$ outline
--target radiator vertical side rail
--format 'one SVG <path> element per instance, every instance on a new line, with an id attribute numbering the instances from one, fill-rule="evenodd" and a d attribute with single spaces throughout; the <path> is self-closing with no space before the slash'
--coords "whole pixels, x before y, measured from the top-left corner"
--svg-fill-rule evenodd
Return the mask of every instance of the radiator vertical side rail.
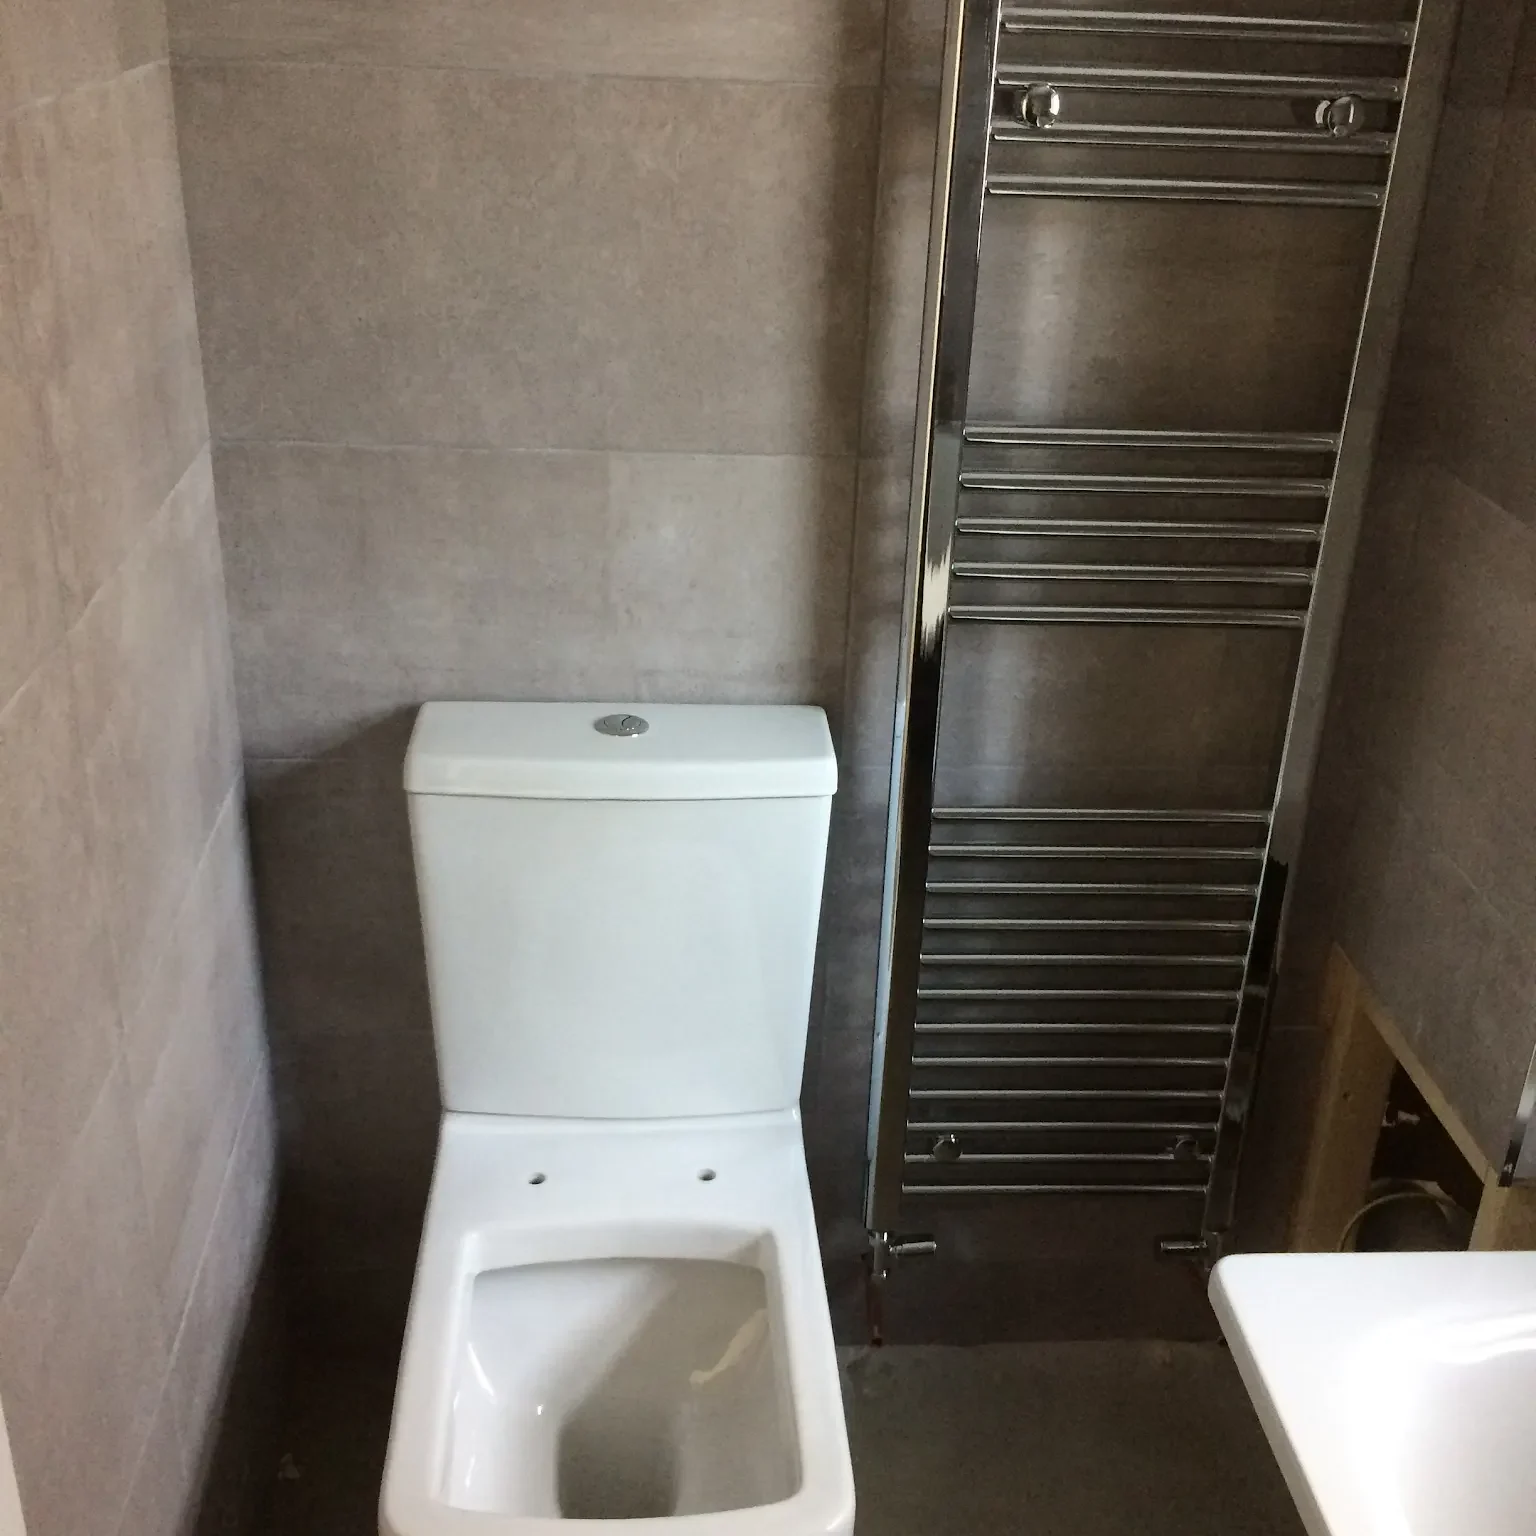
<path id="1" fill-rule="evenodd" d="M 887 830 L 867 1151 L 866 1226 L 882 1232 L 894 1223 L 901 1196 L 904 1131 L 915 1020 L 951 559 L 970 371 L 1001 0 L 949 0 L 919 380 L 901 646 L 893 736 L 891 798 Z"/>

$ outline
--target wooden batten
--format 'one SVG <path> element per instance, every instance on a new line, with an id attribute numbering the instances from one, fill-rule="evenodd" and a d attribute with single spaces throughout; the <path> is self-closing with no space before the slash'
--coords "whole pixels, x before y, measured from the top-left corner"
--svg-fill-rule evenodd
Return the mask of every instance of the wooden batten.
<path id="1" fill-rule="evenodd" d="M 1484 1187 L 1470 1242 L 1473 1249 L 1536 1248 L 1536 1186 L 1500 1186 L 1498 1168 L 1491 1162 L 1386 1009 L 1374 995 L 1342 949 L 1334 945 L 1327 962 L 1319 1019 L 1330 1039 L 1315 1108 L 1312 1139 L 1291 1230 L 1291 1248 L 1300 1251 L 1330 1251 L 1336 1247 L 1346 1226 L 1368 1198 L 1371 1169 L 1393 1075 L 1400 1064 Z"/>

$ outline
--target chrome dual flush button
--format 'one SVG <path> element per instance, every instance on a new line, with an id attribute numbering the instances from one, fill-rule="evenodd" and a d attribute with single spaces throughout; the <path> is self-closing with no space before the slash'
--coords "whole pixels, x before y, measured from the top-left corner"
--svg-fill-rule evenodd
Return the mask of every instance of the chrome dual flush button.
<path id="1" fill-rule="evenodd" d="M 595 722 L 594 727 L 599 733 L 613 737 L 628 738 L 637 737 L 646 733 L 649 729 L 649 722 L 639 715 L 623 713 L 604 716 Z"/>

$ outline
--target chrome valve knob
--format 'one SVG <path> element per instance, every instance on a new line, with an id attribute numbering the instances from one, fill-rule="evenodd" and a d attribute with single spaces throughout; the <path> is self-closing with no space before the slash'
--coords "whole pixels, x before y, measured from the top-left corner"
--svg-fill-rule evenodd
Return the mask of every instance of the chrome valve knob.
<path id="1" fill-rule="evenodd" d="M 1017 113 L 1020 120 L 1030 127 L 1047 128 L 1057 120 L 1061 106 L 1059 92 L 1048 83 L 1036 83 L 1028 86 L 1018 94 Z"/>
<path id="2" fill-rule="evenodd" d="M 1337 98 L 1320 100 L 1315 110 L 1315 123 L 1334 137 L 1348 137 L 1357 132 L 1362 125 L 1364 117 L 1364 104 L 1359 97 L 1346 94 Z"/>

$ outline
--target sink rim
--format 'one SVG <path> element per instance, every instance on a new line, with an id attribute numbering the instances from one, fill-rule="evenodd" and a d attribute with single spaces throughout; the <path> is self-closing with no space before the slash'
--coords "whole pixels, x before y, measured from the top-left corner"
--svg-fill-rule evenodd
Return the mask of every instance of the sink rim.
<path id="1" fill-rule="evenodd" d="M 1389 1346 L 1402 1350 L 1405 1326 L 1427 1341 L 1470 1327 L 1512 1323 L 1536 1344 L 1536 1252 L 1440 1253 L 1257 1254 L 1232 1256 L 1218 1263 L 1210 1284 L 1211 1302 L 1310 1536 L 1410 1536 L 1399 1498 L 1387 1498 L 1382 1490 L 1401 1491 L 1401 1480 L 1363 1476 L 1359 1415 L 1390 1397 L 1396 1372 L 1370 1372 Z M 1467 1528 L 1503 1536 L 1501 1529 L 1480 1524 L 1475 1503 L 1467 1512 Z M 1536 1430 L 1535 1397 L 1528 1418 Z"/>

